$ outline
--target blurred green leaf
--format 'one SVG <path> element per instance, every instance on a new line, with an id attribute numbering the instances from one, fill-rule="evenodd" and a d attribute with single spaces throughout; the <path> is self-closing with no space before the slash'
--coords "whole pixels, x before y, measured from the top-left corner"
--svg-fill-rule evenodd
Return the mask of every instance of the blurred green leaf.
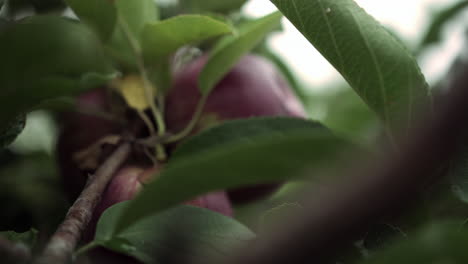
<path id="1" fill-rule="evenodd" d="M 342 75 L 351 86 L 368 105 L 373 110 L 392 128 L 407 128 L 412 125 L 418 109 L 430 103 L 430 96 L 427 84 L 415 60 L 409 51 L 383 27 L 362 9 L 353 0 L 325 0 L 319 1 L 297 0 L 271 0 L 299 30 Z"/>
<path id="2" fill-rule="evenodd" d="M 381 251 L 371 255 L 368 259 L 358 262 L 364 264 L 414 264 L 445 263 L 462 264 L 468 262 L 468 251 L 465 249 L 468 242 L 468 231 L 459 224 L 450 224 L 446 223 L 442 224 L 433 224 L 424 228 L 412 237 L 408 239 L 394 241 L 393 245 Z"/>
<path id="3" fill-rule="evenodd" d="M 114 4 L 117 10 L 117 27 L 110 41 L 106 46 L 107 52 L 116 60 L 120 67 L 128 71 L 135 71 L 137 68 L 139 58 L 142 54 L 141 39 L 141 34 L 146 24 L 159 20 L 159 15 L 157 7 L 153 0 L 114 0 Z"/>
<path id="4" fill-rule="evenodd" d="M 161 59 L 162 57 L 169 56 L 179 48 L 185 45 L 196 43 L 217 36 L 227 34 L 232 32 L 231 26 L 206 16 L 194 15 L 181 15 L 160 22 L 150 23 L 146 25 L 142 33 L 142 42 L 143 50 L 146 60 L 151 64 Z"/>
<path id="5" fill-rule="evenodd" d="M 20 21 L 9 26 L 0 32 L 0 49 L 1 53 L 0 70 L 0 87 L 2 87 L 2 95 L 0 99 L 1 110 L 0 119 L 0 126 L 4 127 L 19 115 L 24 114 L 30 109 L 44 100 L 67 95 L 72 95 L 103 83 L 115 74 L 105 57 L 99 42 L 94 34 L 81 24 L 66 18 L 54 16 L 34 16 Z"/>
<path id="6" fill-rule="evenodd" d="M 377 116 L 359 97 L 347 84 L 343 83 L 338 86 L 331 87 L 327 87 L 324 92 L 311 95 L 307 101 L 307 105 L 309 109 L 310 116 L 319 120 L 336 134 L 357 142 L 368 144 L 373 144 L 381 129 L 379 120 Z"/>
<path id="7" fill-rule="evenodd" d="M 274 12 L 274 13 L 253 21 L 247 23 L 240 27 L 237 35 L 227 36 L 219 41 L 217 45 L 211 53 L 207 62 L 200 74 L 198 83 L 202 94 L 209 94 L 215 86 L 232 67 L 243 55 L 251 50 L 269 33 L 280 23 L 282 16 L 280 12 Z"/>
<path id="8" fill-rule="evenodd" d="M 145 263 L 178 263 L 169 261 L 169 258 L 180 258 L 181 263 L 189 257 L 190 261 L 203 260 L 232 254 L 234 248 L 242 245 L 246 242 L 256 237 L 248 228 L 231 218 L 203 208 L 188 206 L 180 206 L 156 215 L 148 216 L 133 224 L 115 237 L 113 232 L 118 218 L 132 203 L 124 202 L 115 205 L 105 211 L 98 223 L 94 244 L 99 244 L 112 250 L 132 256 Z"/>
<path id="9" fill-rule="evenodd" d="M 119 221 L 117 231 L 121 231 L 131 224 L 146 216 L 151 215 L 183 202 L 191 198 L 211 191 L 261 183 L 276 182 L 305 176 L 305 170 L 319 166 L 337 156 L 339 151 L 347 145 L 324 128 L 313 122 L 302 120 L 302 125 L 293 124 L 285 118 L 267 118 L 226 122 L 194 137 L 195 144 L 188 142 L 180 148 L 174 160 L 170 161 L 161 173 L 154 178 L 158 179 L 147 185 L 143 191 L 133 202 Z M 195 146 L 206 146 L 199 151 L 195 153 Z M 186 151 L 194 155 L 182 154 Z"/>
<path id="10" fill-rule="evenodd" d="M 418 52 L 430 45 L 439 42 L 441 39 L 441 34 L 444 26 L 458 15 L 462 13 L 468 5 L 468 0 L 464 0 L 458 2 L 439 12 L 434 15 L 430 24 L 420 43 L 418 48 Z"/>
<path id="11" fill-rule="evenodd" d="M 202 1 L 198 0 L 179 0 L 179 8 L 183 14 L 187 12 L 191 13 L 214 12 L 227 13 L 228 12 L 237 10 L 241 8 L 243 4 L 247 3 L 247 0 L 203 0 Z"/>
<path id="12" fill-rule="evenodd" d="M 113 33 L 115 28 L 116 22 L 116 7 L 111 1 L 107 0 L 66 0 L 67 3 L 72 9 L 79 18 L 84 22 L 90 25 L 100 36 L 103 40 L 107 40 Z"/>
<path id="13" fill-rule="evenodd" d="M 6 231 L 0 232 L 0 236 L 4 237 L 9 240 L 16 243 L 21 243 L 26 245 L 30 247 L 34 247 L 37 241 L 38 231 L 33 228 L 28 231 L 22 233 L 18 233 L 13 231 Z"/>
<path id="14" fill-rule="evenodd" d="M 120 23 L 125 24 L 133 35 L 138 39 L 144 27 L 147 23 L 155 21 L 159 19 L 158 10 L 154 0 L 113 0 L 118 12 Z"/>
<path id="15" fill-rule="evenodd" d="M 13 120 L 8 121 L 0 126 L 0 149 L 12 143 L 21 132 L 24 129 L 26 120 L 24 115 L 19 115 L 12 119 Z"/>
<path id="16" fill-rule="evenodd" d="M 50 232 L 63 218 L 63 216 L 66 212 L 68 204 L 61 188 L 61 183 L 56 168 L 55 160 L 51 156 L 40 153 L 9 157 L 5 157 L 6 149 L 0 159 L 8 159 L 6 163 L 0 165 L 0 208 L 2 208 L 2 216 L 0 219 L 0 230 L 27 230 L 32 226 L 41 230 L 41 232 Z"/>
<path id="17" fill-rule="evenodd" d="M 296 202 L 297 203 L 283 203 L 268 210 L 262 214 L 259 225 L 263 233 L 264 232 L 274 232 L 274 228 L 278 227 L 279 221 L 283 221 L 292 215 L 298 215 L 304 211 L 304 208 L 300 204 Z"/>

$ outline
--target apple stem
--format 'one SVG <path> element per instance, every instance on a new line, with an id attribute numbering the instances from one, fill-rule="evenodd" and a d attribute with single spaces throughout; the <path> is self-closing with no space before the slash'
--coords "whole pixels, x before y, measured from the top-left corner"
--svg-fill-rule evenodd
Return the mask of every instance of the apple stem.
<path id="1" fill-rule="evenodd" d="M 158 130 L 158 135 L 163 136 L 166 131 L 165 121 L 161 112 L 156 105 L 155 101 L 155 97 L 152 88 L 151 82 L 148 77 L 148 76 L 142 55 L 142 50 L 139 44 L 135 39 L 133 35 L 125 21 L 118 17 L 118 21 L 130 45 L 133 50 L 137 62 L 137 66 L 143 80 L 144 85 L 144 91 L 149 105 L 156 122 Z M 158 160 L 165 160 L 167 156 L 164 146 L 162 144 L 158 144 L 155 146 L 156 150 L 156 156 Z M 149 126 L 150 131 L 152 132 L 152 126 Z"/>
<path id="2" fill-rule="evenodd" d="M 208 97 L 208 95 L 203 95 L 199 102 L 193 115 L 192 118 L 186 127 L 181 131 L 180 132 L 169 137 L 164 143 L 171 143 L 176 142 L 186 137 L 192 132 L 199 120 L 203 111 L 206 102 Z"/>
<path id="3" fill-rule="evenodd" d="M 2 261 L 6 261 L 6 263 L 27 263 L 29 259 L 30 261 L 31 256 L 31 252 L 30 250 L 27 246 L 22 243 L 16 243 L 2 237 L 0 237 L 0 256 L 2 257 Z"/>
<path id="4" fill-rule="evenodd" d="M 127 158 L 131 151 L 131 143 L 125 142 L 120 145 L 112 154 L 98 169 L 95 174 L 90 176 L 87 184 L 78 198 L 70 208 L 64 220 L 59 226 L 55 233 L 51 237 L 42 254 L 35 263 L 39 264 L 43 264 L 56 263 L 54 264 L 68 263 L 72 256 L 74 250 L 90 220 L 92 218 L 93 212 L 100 199 L 102 194 L 115 172 Z"/>

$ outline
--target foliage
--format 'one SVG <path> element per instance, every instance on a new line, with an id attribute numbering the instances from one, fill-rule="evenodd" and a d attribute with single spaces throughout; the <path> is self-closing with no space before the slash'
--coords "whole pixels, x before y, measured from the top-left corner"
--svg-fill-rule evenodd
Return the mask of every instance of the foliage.
<path id="1" fill-rule="evenodd" d="M 157 171 L 139 177 L 137 182 L 143 190 L 133 200 L 115 204 L 93 219 L 80 244 L 86 244 L 75 254 L 88 256 L 89 250 L 100 247 L 135 258 L 143 263 L 181 263 L 188 260 L 204 261 L 231 256 L 236 248 L 255 244 L 257 236 L 273 232 L 277 222 L 286 222 L 289 215 L 299 215 L 307 209 L 297 197 L 298 190 L 307 192 L 313 203 L 324 181 L 343 180 L 339 177 L 323 177 L 324 172 L 337 171 L 343 160 L 351 164 L 359 155 L 389 152 L 379 146 L 391 141 L 397 147 L 396 135 L 405 134 L 418 122 L 419 114 L 433 114 L 432 95 L 415 58 L 400 40 L 351 0 L 270 0 L 279 10 L 257 19 L 245 17 L 241 9 L 248 0 L 186 0 L 170 1 L 138 0 L 21 0 L 0 0 L 0 216 L 0 236 L 34 249 L 41 248 L 66 214 L 68 203 L 56 168 L 73 164 L 82 175 L 98 173 L 82 165 L 90 162 L 99 167 L 113 148 L 104 135 L 95 136 L 98 140 L 67 153 L 43 153 L 43 149 L 22 152 L 13 141 L 22 133 L 31 111 L 40 109 L 61 128 L 74 120 L 82 126 L 72 127 L 76 135 L 65 139 L 77 144 L 90 133 L 99 133 L 100 125 L 119 124 L 118 140 L 132 142 L 131 155 L 122 166 L 157 167 Z M 364 236 L 353 244 L 352 251 L 363 255 L 350 257 L 337 251 L 337 259 L 347 258 L 344 263 L 465 263 L 468 257 L 464 248 L 468 238 L 464 225 L 468 197 L 466 156 L 463 149 L 447 167 L 441 164 L 439 173 L 447 176 L 448 180 L 436 183 L 413 201 L 418 205 L 416 222 L 403 212 L 402 223 L 372 223 Z M 196 125 L 207 98 L 244 55 L 252 52 L 267 58 L 279 69 L 273 81 L 281 81 L 280 73 L 316 121 L 287 117 L 255 117 L 221 122 L 202 132 Z M 312 93 L 273 49 L 266 44 L 271 32 L 281 30 L 282 19 L 288 19 L 343 77 L 348 84 L 320 93 Z M 183 132 L 171 130 L 165 121 L 166 97 L 178 70 L 200 54 L 206 54 L 206 62 L 198 74 L 196 94 L 200 99 Z M 225 190 L 289 182 L 275 195 L 242 208 L 237 207 L 233 218 L 205 209 L 180 204 L 215 191 Z M 460 1 L 435 15 L 420 43 L 419 51 L 441 39 L 441 30 L 467 6 L 468 1 Z M 86 99 L 87 91 L 99 88 L 105 91 L 106 99 Z M 64 158 L 57 155 L 68 155 L 71 164 L 56 164 Z M 77 16 L 64 15 L 65 5 Z M 451 213 L 441 217 L 438 212 L 442 207 Z M 350 142 L 365 143 L 366 151 Z M 24 143 L 41 139 L 30 135 Z M 261 98 L 251 98 L 261 106 Z M 185 101 L 176 102 L 183 109 Z M 325 115 L 315 115 L 321 109 Z M 445 218 L 457 218 L 448 223 Z"/>

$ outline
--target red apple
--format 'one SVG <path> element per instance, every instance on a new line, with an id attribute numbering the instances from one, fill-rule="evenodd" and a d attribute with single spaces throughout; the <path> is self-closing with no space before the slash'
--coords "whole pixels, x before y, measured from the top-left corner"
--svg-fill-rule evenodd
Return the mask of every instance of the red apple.
<path id="1" fill-rule="evenodd" d="M 122 130 L 122 125 L 112 121 L 93 115 L 76 112 L 65 112 L 60 117 L 61 125 L 60 132 L 57 143 L 57 158 L 59 168 L 63 181 L 66 192 L 70 199 L 73 200 L 79 195 L 85 184 L 89 174 L 94 171 L 84 170 L 80 169 L 79 164 L 72 158 L 76 153 L 85 149 L 106 135 L 120 133 Z M 96 109 L 100 111 L 109 111 L 111 107 L 108 92 L 104 89 L 96 89 L 85 93 L 77 97 L 76 102 L 78 109 Z"/>
<path id="2" fill-rule="evenodd" d="M 132 199 L 138 194 L 143 187 L 143 184 L 151 181 L 153 176 L 157 175 L 160 169 L 156 167 L 146 169 L 136 166 L 126 166 L 118 171 L 108 185 L 94 214 L 98 217 L 101 215 L 104 210 L 113 205 L 120 202 Z M 232 209 L 229 201 L 224 191 L 219 191 L 206 194 L 186 202 L 186 204 L 208 209 L 228 216 L 232 216 Z"/>
<path id="3" fill-rule="evenodd" d="M 201 118 L 193 132 L 195 133 L 226 120 L 263 116 L 286 116 L 306 118 L 306 113 L 303 107 L 281 74 L 273 64 L 263 57 L 252 55 L 247 55 L 242 58 L 216 86 L 208 97 Z M 197 59 L 175 74 L 173 87 L 169 92 L 166 99 L 166 119 L 168 128 L 171 132 L 176 133 L 184 128 L 190 120 L 201 97 L 197 83 L 199 75 L 208 58 L 206 55 Z M 269 184 L 229 190 L 229 196 L 233 202 L 239 203 L 251 201 L 271 193 L 277 188 L 279 184 Z"/>
<path id="4" fill-rule="evenodd" d="M 148 168 L 145 169 L 139 166 L 128 166 L 124 166 L 124 167 L 117 171 L 103 193 L 102 197 L 93 214 L 93 218 L 90 223 L 88 229 L 85 233 L 85 240 L 89 240 L 92 239 L 96 226 L 97 222 L 104 211 L 111 206 L 117 203 L 133 199 L 141 190 L 144 184 L 152 180 L 153 177 L 157 174 L 160 169 L 156 167 Z M 224 191 L 217 191 L 200 196 L 184 203 L 186 204 L 208 209 L 222 214 L 228 216 L 232 216 L 233 214 L 232 208 L 229 199 Z"/>

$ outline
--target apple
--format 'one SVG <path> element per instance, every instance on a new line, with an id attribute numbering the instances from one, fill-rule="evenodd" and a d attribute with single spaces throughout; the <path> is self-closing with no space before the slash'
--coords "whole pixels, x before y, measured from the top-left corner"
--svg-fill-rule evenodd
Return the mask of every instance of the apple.
<path id="1" fill-rule="evenodd" d="M 152 181 L 154 177 L 161 169 L 157 167 L 143 168 L 141 166 L 127 165 L 118 170 L 113 177 L 111 181 L 107 186 L 102 196 L 100 201 L 94 210 L 92 219 L 84 235 L 84 240 L 87 241 L 91 240 L 94 235 L 96 226 L 99 219 L 103 212 L 108 208 L 117 203 L 133 199 L 144 187 L 144 184 Z M 232 207 L 225 191 L 218 191 L 199 196 L 192 200 L 186 201 L 185 204 L 207 209 L 229 216 L 233 215 Z"/>
<path id="2" fill-rule="evenodd" d="M 107 187 L 103 195 L 101 200 L 96 209 L 94 214 L 97 218 L 102 214 L 104 210 L 113 205 L 120 202 L 133 199 L 143 188 L 144 184 L 152 181 L 154 176 L 158 174 L 161 169 L 158 167 L 144 168 L 137 166 L 132 166 L 128 165 L 118 170 Z M 185 202 L 186 204 L 208 209 L 228 216 L 232 216 L 233 212 L 229 201 L 224 191 L 219 191 L 202 195 L 192 200 Z"/>
<path id="3" fill-rule="evenodd" d="M 203 130 L 227 120 L 264 116 L 288 116 L 302 118 L 306 118 L 306 113 L 301 103 L 295 95 L 282 75 L 272 63 L 265 58 L 255 55 L 245 55 L 214 88 L 208 98 L 204 107 L 202 115 L 195 128 L 193 134 Z M 173 133 L 181 131 L 189 122 L 201 97 L 197 83 L 199 74 L 208 60 L 208 55 L 203 55 L 187 65 L 174 74 L 172 87 L 168 93 L 166 100 L 165 116 L 168 129 Z M 264 197 L 278 188 L 279 184 L 268 184 L 230 190 L 228 195 L 234 203 L 243 203 Z"/>
<path id="4" fill-rule="evenodd" d="M 71 201 L 76 199 L 86 183 L 89 174 L 94 172 L 91 170 L 84 170 L 80 168 L 78 163 L 72 158 L 76 153 L 83 150 L 107 135 L 120 133 L 123 129 L 122 125 L 117 123 L 94 115 L 77 112 L 64 112 L 59 117 L 61 125 L 56 147 L 57 155 L 57 162 L 64 186 L 66 192 Z M 108 91 L 103 88 L 99 88 L 84 93 L 76 98 L 76 109 L 88 109 L 92 108 L 101 111 L 108 111 L 112 108 Z"/>

